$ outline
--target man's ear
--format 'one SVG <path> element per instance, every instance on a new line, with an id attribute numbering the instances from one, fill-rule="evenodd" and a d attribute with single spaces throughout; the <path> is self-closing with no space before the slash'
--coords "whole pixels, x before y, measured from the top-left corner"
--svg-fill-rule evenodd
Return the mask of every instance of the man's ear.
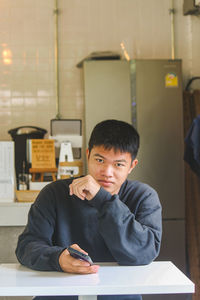
<path id="1" fill-rule="evenodd" d="M 86 155 L 87 161 L 89 158 L 90 153 L 88 147 L 86 150 Z"/>
<path id="2" fill-rule="evenodd" d="M 138 163 L 138 159 L 134 159 L 131 164 L 130 170 L 129 171 L 129 175 L 131 172 L 135 167 Z"/>

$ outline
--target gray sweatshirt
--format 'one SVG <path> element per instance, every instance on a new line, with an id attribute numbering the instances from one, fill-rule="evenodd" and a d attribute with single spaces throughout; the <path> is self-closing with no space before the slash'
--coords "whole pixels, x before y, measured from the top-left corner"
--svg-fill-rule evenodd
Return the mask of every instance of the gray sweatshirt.
<path id="1" fill-rule="evenodd" d="M 122 185 L 117 195 L 112 195 L 104 189 L 101 188 L 94 198 L 90 201 L 78 199 L 78 197 L 69 195 L 69 185 L 73 179 L 67 179 L 54 182 L 48 185 L 41 191 L 36 200 L 32 205 L 28 217 L 28 222 L 23 233 L 19 237 L 16 253 L 18 259 L 20 263 L 34 270 L 51 271 L 62 271 L 59 264 L 59 257 L 62 251 L 72 244 L 76 243 L 83 249 L 88 252 L 94 262 L 116 262 L 121 265 L 140 265 L 149 264 L 158 256 L 160 248 L 162 229 L 161 206 L 156 192 L 149 185 L 136 181 L 132 181 L 126 180 Z M 136 296 L 131 297 L 116 296 L 112 299 L 140 299 Z M 98 299 L 107 299 L 106 296 L 102 296 Z M 73 297 L 68 299 L 77 299 Z"/>

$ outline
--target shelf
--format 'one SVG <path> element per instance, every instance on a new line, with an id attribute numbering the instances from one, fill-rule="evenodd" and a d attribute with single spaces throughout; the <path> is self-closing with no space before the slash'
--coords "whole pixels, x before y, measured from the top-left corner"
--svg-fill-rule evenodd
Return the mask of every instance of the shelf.
<path id="1" fill-rule="evenodd" d="M 27 203 L 9 202 L 3 202 L 3 200 L 0 200 L 0 226 L 25 226 L 27 222 L 28 214 L 30 207 L 32 204 L 32 202 Z"/>

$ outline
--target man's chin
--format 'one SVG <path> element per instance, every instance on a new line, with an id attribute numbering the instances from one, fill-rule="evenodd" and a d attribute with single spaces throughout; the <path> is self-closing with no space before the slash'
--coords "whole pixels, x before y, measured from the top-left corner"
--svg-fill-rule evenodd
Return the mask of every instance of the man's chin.
<path id="1" fill-rule="evenodd" d="M 112 195 L 117 194 L 119 193 L 117 192 L 112 188 L 114 187 L 105 187 L 101 185 L 104 189 Z"/>

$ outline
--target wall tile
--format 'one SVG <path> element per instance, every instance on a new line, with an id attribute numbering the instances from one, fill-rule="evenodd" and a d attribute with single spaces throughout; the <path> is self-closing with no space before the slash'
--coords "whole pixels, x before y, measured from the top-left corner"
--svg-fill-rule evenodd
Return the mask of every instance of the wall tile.
<path id="1" fill-rule="evenodd" d="M 117 51 L 122 54 L 120 44 L 122 40 L 131 58 L 171 58 L 171 28 L 169 10 L 172 1 L 120 0 L 58 0 L 59 12 L 58 20 L 59 44 L 59 75 L 60 112 L 62 116 L 84 118 L 82 71 L 75 66 L 81 60 L 90 53 L 94 51 Z M 47 0 L 19 0 L 15 1 L 9 0 L 0 0 L 0 112 L 4 124 L 0 131 L 0 139 L 9 139 L 7 129 L 25 124 L 27 120 L 36 126 L 38 121 L 41 117 L 44 128 L 49 129 L 50 119 L 56 115 L 56 106 L 54 46 L 54 2 Z M 198 57 L 199 41 L 199 18 L 182 16 L 182 1 L 175 0 L 175 26 L 176 54 L 178 58 L 183 58 L 183 74 L 185 82 L 192 75 L 199 75 L 199 61 Z M 7 57 L 3 56 L 3 50 L 9 50 Z M 187 27 L 189 18 L 191 28 Z M 189 49 L 188 41 L 192 43 Z"/>

